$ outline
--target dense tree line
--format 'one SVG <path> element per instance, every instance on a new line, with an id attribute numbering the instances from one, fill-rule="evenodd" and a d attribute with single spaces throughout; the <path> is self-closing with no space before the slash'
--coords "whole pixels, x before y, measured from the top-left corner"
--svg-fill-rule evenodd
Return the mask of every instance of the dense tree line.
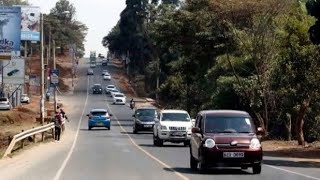
<path id="1" fill-rule="evenodd" d="M 251 113 L 257 125 L 264 127 L 269 138 L 296 138 L 301 146 L 306 141 L 313 141 L 320 138 L 320 106 L 319 102 L 320 78 L 319 33 L 319 12 L 319 1 L 311 0 L 307 2 L 294 0 L 232 0 L 228 1 L 218 0 L 157 1 L 135 0 L 127 0 L 127 7 L 122 13 L 118 23 L 102 42 L 112 52 L 119 55 L 123 54 L 130 55 L 130 75 L 145 75 L 146 89 L 150 95 L 157 95 L 167 108 L 180 108 L 188 110 L 193 116 L 201 109 L 236 109 L 245 110 Z M 158 78 L 161 86 L 157 86 L 156 79 Z"/>

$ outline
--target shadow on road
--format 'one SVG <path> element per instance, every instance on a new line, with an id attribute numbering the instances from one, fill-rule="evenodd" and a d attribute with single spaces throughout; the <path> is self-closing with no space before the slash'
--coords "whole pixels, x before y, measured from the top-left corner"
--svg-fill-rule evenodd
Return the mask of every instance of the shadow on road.
<path id="1" fill-rule="evenodd" d="M 135 134 L 132 132 L 120 132 L 123 134 L 134 135 L 138 135 L 136 136 L 141 135 L 152 135 L 152 132 L 139 132 Z"/>
<path id="2" fill-rule="evenodd" d="M 108 129 L 106 128 L 102 128 L 104 127 L 100 128 L 96 127 L 98 128 L 93 128 L 90 130 L 86 128 L 81 128 L 80 131 L 108 131 Z"/>
<path id="3" fill-rule="evenodd" d="M 320 162 L 308 161 L 298 161 L 282 160 L 263 160 L 263 163 L 268 165 L 277 166 L 295 167 L 304 168 L 320 168 Z"/>
<path id="4" fill-rule="evenodd" d="M 121 124 L 122 127 L 132 127 L 132 124 Z M 112 126 L 119 127 L 121 126 L 117 123 L 112 123 Z"/>
<path id="5" fill-rule="evenodd" d="M 240 169 L 233 169 L 227 168 L 229 169 L 224 169 L 212 168 L 214 169 L 209 169 L 203 174 L 214 175 L 248 175 L 252 173 L 245 171 L 244 171 Z M 171 170 L 173 170 L 180 173 L 187 174 L 201 174 L 197 171 L 194 171 L 189 168 L 181 167 L 175 167 L 170 169 L 168 168 L 162 168 L 166 171 L 174 172 Z"/>
<path id="6" fill-rule="evenodd" d="M 170 145 L 164 144 L 162 147 L 165 148 L 182 148 L 186 146 L 180 145 L 176 145 L 168 144 Z M 161 148 L 161 147 L 155 146 L 152 144 L 139 144 L 139 146 L 144 147 L 152 147 Z"/>

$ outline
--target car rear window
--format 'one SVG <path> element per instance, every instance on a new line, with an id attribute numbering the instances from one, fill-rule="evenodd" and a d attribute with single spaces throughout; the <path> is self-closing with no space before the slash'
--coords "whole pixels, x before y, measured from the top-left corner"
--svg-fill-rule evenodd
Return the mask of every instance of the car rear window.
<path id="1" fill-rule="evenodd" d="M 184 113 L 163 113 L 162 116 L 162 121 L 190 121 L 190 116 L 189 118 L 188 114 Z"/>
<path id="2" fill-rule="evenodd" d="M 106 87 L 108 88 L 114 88 L 116 86 L 110 85 L 108 86 Z"/>
<path id="3" fill-rule="evenodd" d="M 7 101 L 7 98 L 0 98 L 0 101 Z"/>
<path id="4" fill-rule="evenodd" d="M 94 116 L 106 116 L 107 113 L 102 111 L 94 111 L 96 112 L 92 112 L 90 113 Z"/>
<path id="5" fill-rule="evenodd" d="M 205 132 L 210 133 L 253 133 L 253 125 L 251 119 L 247 117 L 223 117 L 211 116 L 207 116 L 205 122 Z"/>

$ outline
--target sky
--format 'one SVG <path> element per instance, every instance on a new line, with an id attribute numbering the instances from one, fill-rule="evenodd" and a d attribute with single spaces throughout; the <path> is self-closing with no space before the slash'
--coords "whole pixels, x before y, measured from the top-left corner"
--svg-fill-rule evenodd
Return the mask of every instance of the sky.
<path id="1" fill-rule="evenodd" d="M 114 27 L 120 18 L 120 13 L 125 7 L 125 0 L 69 0 L 75 7 L 77 12 L 76 19 L 80 21 L 85 24 L 89 28 L 85 43 L 86 55 L 84 56 L 89 56 L 90 51 L 96 51 L 98 55 L 100 53 L 106 55 L 107 49 L 103 47 L 101 42 L 103 37 L 107 35 L 110 30 Z M 46 14 L 50 12 L 50 11 L 55 5 L 58 0 L 29 0 L 28 2 L 33 5 L 40 6 L 41 12 Z"/>

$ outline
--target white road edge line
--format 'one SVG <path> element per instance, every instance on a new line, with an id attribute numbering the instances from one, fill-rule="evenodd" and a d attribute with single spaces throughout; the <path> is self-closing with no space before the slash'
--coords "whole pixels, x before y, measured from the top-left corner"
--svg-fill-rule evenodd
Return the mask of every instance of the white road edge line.
<path id="1" fill-rule="evenodd" d="M 78 139 L 78 135 L 80 130 L 80 127 L 82 122 L 83 116 L 85 112 L 88 100 L 89 90 L 88 91 L 89 85 L 89 77 L 88 75 L 87 82 L 87 90 L 85 103 L 83 109 L 78 125 L 75 137 L 72 145 L 67 155 L 65 160 L 63 162 L 61 166 L 57 172 L 54 178 L 54 180 L 59 180 L 61 175 L 67 164 L 73 152 L 76 145 L 77 139 Z"/>
<path id="2" fill-rule="evenodd" d="M 288 170 L 281 168 L 275 166 L 269 165 L 264 164 L 265 166 L 275 169 L 289 173 L 297 175 L 311 179 L 318 180 L 320 180 L 320 178 L 315 177 L 306 175 L 296 172 Z"/>
<path id="3" fill-rule="evenodd" d="M 136 143 L 128 133 L 123 127 L 120 123 L 117 117 L 112 112 L 108 103 L 106 103 L 110 113 L 112 114 L 114 118 L 117 122 L 122 131 L 126 133 L 126 135 L 134 146 L 148 156 L 152 159 L 159 163 L 161 165 L 174 173 L 179 177 L 184 180 L 190 180 L 189 178 L 180 173 L 176 171 L 171 167 L 165 163 L 160 160 L 156 157 L 151 154 L 144 149 L 142 148 L 138 145 Z"/>

